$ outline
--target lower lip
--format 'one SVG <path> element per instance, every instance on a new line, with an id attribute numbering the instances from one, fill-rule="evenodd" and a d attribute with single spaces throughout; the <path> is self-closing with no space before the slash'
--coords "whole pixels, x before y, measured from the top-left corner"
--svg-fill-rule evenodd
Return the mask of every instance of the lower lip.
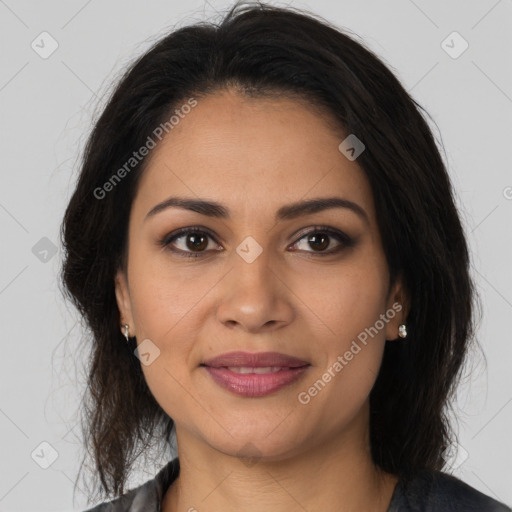
<path id="1" fill-rule="evenodd" d="M 225 389 L 239 395 L 249 397 L 255 397 L 264 396 L 274 392 L 290 384 L 300 378 L 305 371 L 309 368 L 309 365 L 301 367 L 287 369 L 272 373 L 262 374 L 242 374 L 234 372 L 224 367 L 205 367 L 215 382 Z"/>

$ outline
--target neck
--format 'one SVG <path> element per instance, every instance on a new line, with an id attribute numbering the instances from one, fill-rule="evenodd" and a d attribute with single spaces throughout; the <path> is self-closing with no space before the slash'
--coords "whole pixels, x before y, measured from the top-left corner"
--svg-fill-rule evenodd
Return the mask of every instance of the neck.
<path id="1" fill-rule="evenodd" d="M 344 433 L 335 433 L 321 444 L 295 454 L 271 459 L 265 456 L 252 460 L 245 460 L 219 451 L 177 426 L 176 431 L 180 468 L 179 476 L 166 492 L 162 506 L 162 512 L 194 511 L 227 512 L 240 510 L 286 512 L 301 510 L 321 510 L 325 512 L 343 512 L 363 510 L 367 512 L 387 512 L 398 478 L 376 468 L 371 459 L 368 430 L 360 427 L 367 415 L 363 415 Z"/>

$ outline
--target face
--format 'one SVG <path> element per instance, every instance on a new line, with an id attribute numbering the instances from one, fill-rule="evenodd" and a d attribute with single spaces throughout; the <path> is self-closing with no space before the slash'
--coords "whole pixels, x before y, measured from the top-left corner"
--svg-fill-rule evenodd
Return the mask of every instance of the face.
<path id="1" fill-rule="evenodd" d="M 130 216 L 127 270 L 116 275 L 116 294 L 122 322 L 128 323 L 143 355 L 142 369 L 153 396 L 175 423 L 178 440 L 187 436 L 225 454 L 254 453 L 269 460 L 305 451 L 367 420 L 368 397 L 378 373 L 386 340 L 397 339 L 398 326 L 406 315 L 401 282 L 391 284 L 376 221 L 371 187 L 357 161 L 350 161 L 337 149 L 343 138 L 312 106 L 292 100 L 248 99 L 227 91 L 201 99 L 151 153 L 149 163 L 141 178 Z M 302 370 L 283 370 L 293 380 L 267 375 L 241 375 L 225 369 L 217 371 L 234 379 L 251 380 L 242 394 L 220 385 L 203 362 L 234 350 L 252 353 L 276 352 L 297 358 L 303 362 Z M 217 203 L 221 208 L 160 207 L 148 213 L 171 197 Z M 322 198 L 339 199 L 338 206 L 307 208 L 283 208 Z M 264 387 L 278 378 L 281 388 Z"/>

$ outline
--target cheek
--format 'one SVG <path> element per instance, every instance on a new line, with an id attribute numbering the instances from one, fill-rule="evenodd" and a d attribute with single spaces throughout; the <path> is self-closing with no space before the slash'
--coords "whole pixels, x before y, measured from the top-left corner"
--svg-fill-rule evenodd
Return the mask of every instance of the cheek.
<path id="1" fill-rule="evenodd" d="M 336 432 L 340 425 L 348 425 L 356 416 L 367 400 L 379 372 L 385 345 L 385 329 L 374 329 L 385 309 L 385 284 L 377 273 L 354 273 L 342 275 L 330 282 L 323 295 L 319 294 L 311 297 L 310 308 L 317 311 L 322 321 L 313 336 L 318 347 L 318 358 L 323 353 L 322 361 L 309 381 L 305 382 L 298 400 L 309 413 L 304 421 L 322 425 L 327 430 Z"/>
<path id="2" fill-rule="evenodd" d="M 205 307 L 208 303 L 208 294 L 223 275 L 215 271 L 198 271 L 193 262 L 186 264 L 173 263 L 163 255 L 157 256 L 135 250 L 130 262 L 129 277 L 133 317 L 137 332 L 137 344 L 148 339 L 157 346 L 159 356 L 149 365 L 142 365 L 147 384 L 158 402 L 165 406 L 165 411 L 173 411 L 181 402 L 172 397 L 182 397 L 191 373 L 197 367 L 197 340 L 201 338 L 201 318 L 205 313 Z"/>
<path id="3" fill-rule="evenodd" d="M 304 284 L 304 290 L 297 295 L 308 297 L 306 304 L 309 310 L 313 312 L 311 319 L 320 318 L 320 322 L 315 321 L 316 327 L 312 329 L 312 335 L 319 354 L 324 353 L 315 378 L 309 385 L 320 379 L 316 389 L 311 389 L 311 393 L 319 398 L 317 404 L 325 403 L 327 407 L 333 396 L 337 396 L 336 401 L 343 406 L 339 410 L 341 415 L 356 410 L 369 393 L 378 374 L 385 344 L 385 324 L 380 319 L 386 308 L 387 275 L 382 263 L 374 261 L 372 265 L 359 260 L 352 265 L 331 270 L 329 279 L 316 275 L 316 281 L 321 286 L 312 286 L 309 278 Z"/>
<path id="4" fill-rule="evenodd" d="M 135 250 L 131 262 L 131 271 L 129 275 L 133 316 L 138 332 L 148 338 L 162 341 L 172 338 L 172 334 L 183 323 L 187 323 L 187 316 L 193 315 L 198 306 L 198 302 L 216 282 L 212 273 L 205 272 L 199 275 L 197 271 L 192 272 L 193 262 L 189 264 L 174 262 L 163 253 L 159 254 L 141 250 Z"/>
<path id="5" fill-rule="evenodd" d="M 358 260 L 349 265 L 331 268 L 299 280 L 294 289 L 299 290 L 297 295 L 304 298 L 304 303 L 319 321 L 317 335 L 322 330 L 329 337 L 336 339 L 341 348 L 348 342 L 356 337 L 366 329 L 374 325 L 384 311 L 386 306 L 387 283 L 385 267 L 379 264 L 368 264 L 364 261 Z"/>
<path id="6" fill-rule="evenodd" d="M 195 316 L 199 294 L 204 295 L 208 289 L 200 284 L 192 287 L 177 273 L 170 274 L 169 269 L 159 269 L 149 263 L 144 269 L 134 275 L 131 287 L 134 322 L 137 327 L 137 344 L 149 339 L 158 349 L 154 349 L 158 355 L 149 365 L 140 364 L 147 384 L 152 394 L 163 409 L 172 417 L 180 417 L 190 404 L 183 396 L 189 385 L 192 359 L 191 354 L 197 334 Z"/>

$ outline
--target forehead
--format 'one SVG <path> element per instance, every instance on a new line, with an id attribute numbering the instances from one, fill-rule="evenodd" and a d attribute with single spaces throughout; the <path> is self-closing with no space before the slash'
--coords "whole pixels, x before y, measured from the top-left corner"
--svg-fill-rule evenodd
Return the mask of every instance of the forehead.
<path id="1" fill-rule="evenodd" d="M 141 215 L 145 215 L 152 206 L 172 195 L 208 198 L 230 206 L 230 211 L 241 213 L 249 208 L 276 211 L 282 204 L 319 196 L 336 195 L 357 202 L 372 216 L 373 206 L 371 188 L 362 168 L 354 161 L 350 161 L 339 151 L 338 146 L 346 136 L 341 129 L 336 129 L 333 119 L 305 101 L 286 99 L 248 98 L 229 91 L 197 99 L 197 105 L 181 116 L 178 122 L 152 151 L 140 181 L 134 206 Z"/>

